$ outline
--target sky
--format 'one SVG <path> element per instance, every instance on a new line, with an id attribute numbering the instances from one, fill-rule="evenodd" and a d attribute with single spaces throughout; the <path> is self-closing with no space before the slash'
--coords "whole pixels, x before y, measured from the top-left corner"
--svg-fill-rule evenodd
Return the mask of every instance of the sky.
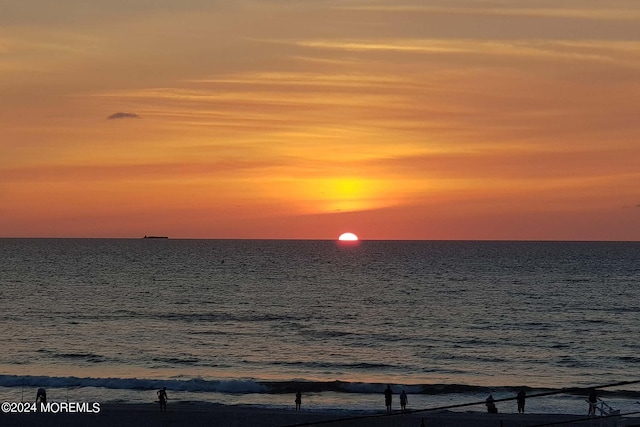
<path id="1" fill-rule="evenodd" d="M 640 2 L 634 0 L 397 0 L 0 0 L 0 237 L 139 237 L 156 234 L 173 238 L 252 239 L 333 239 L 343 232 L 353 232 L 362 239 L 435 240 L 640 240 Z"/>

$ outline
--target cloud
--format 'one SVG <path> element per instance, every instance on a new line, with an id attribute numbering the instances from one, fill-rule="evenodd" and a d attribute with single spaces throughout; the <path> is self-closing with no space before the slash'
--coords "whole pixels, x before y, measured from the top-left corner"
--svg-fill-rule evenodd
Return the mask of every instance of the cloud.
<path id="1" fill-rule="evenodd" d="M 419 5 L 377 5 L 355 6 L 341 6 L 336 9 L 364 12 L 413 13 L 464 15 L 512 16 L 561 18 L 622 21 L 627 20 L 637 20 L 640 16 L 638 11 L 625 8 L 588 8 L 578 3 L 572 8 L 535 8 L 501 7 L 497 8 L 485 7 L 438 7 Z"/>
<path id="2" fill-rule="evenodd" d="M 107 119 L 124 119 L 135 118 L 139 118 L 141 117 L 134 113 L 121 112 L 117 112 L 107 117 Z"/>

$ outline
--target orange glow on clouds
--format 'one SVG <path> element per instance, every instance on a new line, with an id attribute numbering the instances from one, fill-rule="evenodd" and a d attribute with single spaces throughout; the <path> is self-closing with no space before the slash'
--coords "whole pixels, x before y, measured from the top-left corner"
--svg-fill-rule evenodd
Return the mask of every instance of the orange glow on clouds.
<path id="1" fill-rule="evenodd" d="M 639 144 L 640 89 L 637 84 L 640 44 L 637 37 L 640 3 L 619 2 L 604 10 L 577 0 L 568 0 L 559 7 L 498 7 L 453 0 L 430 6 L 382 0 L 366 7 L 358 2 L 241 2 L 177 2 L 123 10 L 105 1 L 77 21 L 67 6 L 42 0 L 8 3 L 0 19 L 3 29 L 0 46 L 0 236 L 138 237 L 148 233 L 193 238 L 297 238 L 332 239 L 352 223 L 369 239 L 497 239 L 640 240 Z M 140 118 L 107 118 L 118 112 L 130 112 Z"/>

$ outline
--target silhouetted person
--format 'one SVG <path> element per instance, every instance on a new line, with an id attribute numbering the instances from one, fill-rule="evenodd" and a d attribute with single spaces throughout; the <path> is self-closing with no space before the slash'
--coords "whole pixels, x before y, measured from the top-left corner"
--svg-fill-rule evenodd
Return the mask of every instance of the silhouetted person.
<path id="1" fill-rule="evenodd" d="M 407 395 L 404 389 L 403 389 L 400 395 L 400 400 L 401 410 L 404 412 L 406 412 L 406 406 L 408 402 Z"/>
<path id="2" fill-rule="evenodd" d="M 301 400 L 302 396 L 300 391 L 299 390 L 296 394 L 295 403 L 297 412 L 298 411 L 299 411 L 301 407 Z"/>
<path id="3" fill-rule="evenodd" d="M 168 400 L 166 391 L 166 387 L 164 387 L 164 388 L 158 391 L 157 392 L 158 400 L 159 398 L 160 409 L 162 412 L 166 411 L 167 400 Z"/>
<path id="4" fill-rule="evenodd" d="M 489 413 L 495 414 L 498 413 L 497 407 L 495 405 L 493 397 L 491 393 L 486 400 L 486 404 L 488 412 Z"/>
<path id="5" fill-rule="evenodd" d="M 424 418 L 422 418 L 421 421 L 420 427 L 426 427 L 424 420 Z"/>
<path id="6" fill-rule="evenodd" d="M 523 388 L 517 395 L 517 401 L 518 413 L 524 413 L 525 411 L 525 407 L 526 393 Z"/>
<path id="7" fill-rule="evenodd" d="M 385 402 L 387 413 L 391 413 L 392 401 L 392 397 L 393 393 L 391 389 L 390 385 L 388 385 L 384 392 L 385 398 Z"/>
<path id="8" fill-rule="evenodd" d="M 43 388 L 39 388 L 37 391 L 36 400 L 36 404 L 39 402 L 43 404 L 46 404 L 46 390 Z"/>
<path id="9" fill-rule="evenodd" d="M 592 390 L 589 396 L 588 400 L 589 404 L 589 408 L 588 415 L 591 416 L 595 416 L 596 414 L 597 396 L 595 390 Z"/>

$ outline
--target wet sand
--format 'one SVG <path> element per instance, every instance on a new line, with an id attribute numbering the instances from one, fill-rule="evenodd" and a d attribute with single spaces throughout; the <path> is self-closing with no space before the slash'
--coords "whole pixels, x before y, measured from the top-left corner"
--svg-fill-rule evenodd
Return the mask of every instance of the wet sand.
<path id="1" fill-rule="evenodd" d="M 38 426 L 67 427 L 85 426 L 94 427 L 118 426 L 123 427 L 155 426 L 198 427 L 202 426 L 245 427 L 322 426 L 337 427 L 420 427 L 422 420 L 427 427 L 528 427 L 549 425 L 583 427 L 607 426 L 606 420 L 610 425 L 614 425 L 613 420 L 583 417 L 578 415 L 558 414 L 489 414 L 481 412 L 416 412 L 405 414 L 363 413 L 299 411 L 238 406 L 229 406 L 201 403 L 174 403 L 169 405 L 167 412 L 160 412 L 157 405 L 149 404 L 102 404 L 99 413 L 0 413 L 0 425 L 7 426 L 34 427 Z M 640 425 L 640 418 L 628 418 L 625 425 Z"/>

